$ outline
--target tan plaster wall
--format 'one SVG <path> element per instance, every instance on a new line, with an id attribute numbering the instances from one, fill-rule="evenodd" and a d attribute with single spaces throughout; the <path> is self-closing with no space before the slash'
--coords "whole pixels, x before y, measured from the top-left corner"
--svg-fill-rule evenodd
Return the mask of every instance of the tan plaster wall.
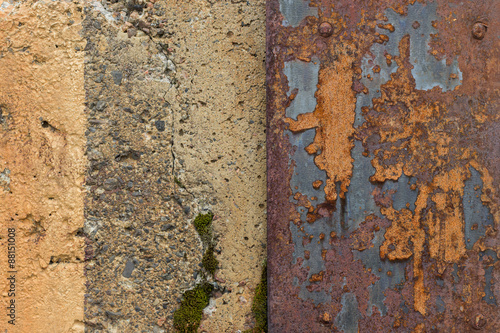
<path id="1" fill-rule="evenodd" d="M 201 324 L 199 332 L 233 332 L 252 328 L 251 306 L 255 288 L 260 279 L 263 262 L 266 256 L 266 224 L 265 103 L 265 1 L 213 1 L 213 4 L 202 0 L 190 2 L 175 1 L 175 12 L 180 48 L 176 49 L 174 60 L 177 65 L 177 76 L 180 82 L 179 95 L 189 107 L 182 113 L 174 114 L 173 128 L 176 175 L 187 190 L 178 189 L 185 199 L 192 202 L 194 209 L 209 208 L 216 215 L 213 223 L 217 238 L 217 258 L 220 262 L 220 268 L 216 273 L 217 283 L 230 289 L 231 293 L 217 294 L 208 310 L 210 314 Z"/>
<path id="2" fill-rule="evenodd" d="M 85 278 L 83 272 L 83 239 L 76 234 L 83 225 L 83 193 L 82 188 L 85 165 L 84 151 L 85 137 L 83 70 L 83 49 L 85 45 L 80 36 L 81 8 L 72 3 L 54 2 L 46 3 L 29 1 L 15 6 L 10 6 L 0 11 L 0 102 L 1 112 L 0 145 L 0 170 L 4 175 L 0 192 L 0 283 L 1 297 L 0 332 L 83 332 L 83 302 Z M 7 228 L 16 228 L 16 286 L 15 295 L 16 315 L 15 326 L 8 324 L 5 308 L 12 297 L 8 297 L 7 265 Z"/>

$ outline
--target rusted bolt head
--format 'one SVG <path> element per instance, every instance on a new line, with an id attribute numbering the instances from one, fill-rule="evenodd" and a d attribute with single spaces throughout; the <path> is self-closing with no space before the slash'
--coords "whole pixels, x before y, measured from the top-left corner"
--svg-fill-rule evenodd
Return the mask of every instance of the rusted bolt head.
<path id="1" fill-rule="evenodd" d="M 320 24 L 318 30 L 320 35 L 324 37 L 330 37 L 333 33 L 333 28 L 331 24 L 327 22 L 324 22 Z"/>
<path id="2" fill-rule="evenodd" d="M 332 317 L 328 312 L 324 312 L 321 316 L 320 314 L 320 321 L 326 324 L 330 323 L 332 321 Z"/>
<path id="3" fill-rule="evenodd" d="M 484 38 L 485 35 L 487 30 L 487 26 L 483 23 L 479 22 L 477 22 L 473 25 L 472 30 L 473 37 L 480 40 Z"/>
<path id="4" fill-rule="evenodd" d="M 486 320 L 482 314 L 477 314 L 473 319 L 472 323 L 471 323 L 473 328 L 477 330 L 479 330 L 486 325 Z"/>

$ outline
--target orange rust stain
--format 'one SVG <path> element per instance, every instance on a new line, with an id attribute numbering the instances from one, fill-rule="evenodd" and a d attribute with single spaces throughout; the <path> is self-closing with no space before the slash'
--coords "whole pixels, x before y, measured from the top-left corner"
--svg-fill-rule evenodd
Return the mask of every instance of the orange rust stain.
<path id="1" fill-rule="evenodd" d="M 391 260 L 402 260 L 410 258 L 412 256 L 413 252 L 410 242 L 413 242 L 413 238 L 419 229 L 413 222 L 413 213 L 407 209 L 403 209 L 398 211 L 391 207 L 381 209 L 382 214 L 392 221 L 392 225 L 386 230 L 384 242 L 380 248 L 380 254 L 381 258 L 387 258 Z"/>
<path id="2" fill-rule="evenodd" d="M 393 59 L 392 55 L 388 54 L 385 55 L 387 65 L 390 66 L 392 65 L 392 59 Z"/>
<path id="3" fill-rule="evenodd" d="M 391 80 L 381 87 L 381 97 L 374 100 L 374 109 L 380 116 L 379 127 L 380 143 L 394 143 L 390 149 L 380 149 L 375 151 L 372 163 L 376 170 L 370 180 L 375 181 L 397 180 L 403 173 L 409 176 L 416 175 L 422 169 L 432 170 L 449 164 L 450 144 L 452 138 L 444 131 L 439 130 L 442 125 L 431 122 L 446 112 L 443 106 L 433 102 L 421 101 L 415 88 L 415 83 L 411 74 L 412 65 L 408 62 L 409 50 L 409 36 L 404 36 L 399 45 L 400 56 L 394 58 L 399 66 L 397 72 L 391 75 Z M 408 209 L 382 208 L 381 212 L 393 223 L 385 232 L 385 240 L 380 249 L 380 256 L 392 260 L 408 259 L 413 256 L 414 266 L 414 308 L 424 315 L 427 311 L 426 306 L 429 296 L 424 284 L 422 261 L 426 237 L 424 227 L 428 229 L 430 257 L 438 261 L 438 271 L 442 273 L 448 263 L 457 262 L 465 254 L 464 227 L 461 206 L 464 182 L 468 176 L 468 166 L 464 167 L 458 165 L 446 172 L 437 173 L 430 183 L 419 184 L 419 192 L 415 206 L 415 214 Z M 428 199 L 432 200 L 434 206 L 424 218 L 423 213 L 428 205 Z M 473 155 L 464 148 L 463 156 Z"/>
<path id="4" fill-rule="evenodd" d="M 455 139 L 445 127 L 451 120 L 447 119 L 447 111 L 444 105 L 422 97 L 421 92 L 417 91 L 411 71 L 413 67 L 409 62 L 409 36 L 404 36 L 399 45 L 400 56 L 393 57 L 399 67 L 396 73 L 391 74 L 391 80 L 380 87 L 381 97 L 373 100 L 373 106 L 376 116 L 371 115 L 367 110 L 364 114 L 371 126 L 376 128 L 381 143 L 392 143 L 390 148 L 375 149 L 372 164 L 376 171 L 370 180 L 380 182 L 399 179 L 403 173 L 408 176 L 415 176 L 424 170 L 429 170 L 432 176 L 429 181 L 421 180 L 411 188 L 419 190 L 414 213 L 406 208 L 397 211 L 391 206 L 380 210 L 393 224 L 386 229 L 385 239 L 380 249 L 380 257 L 392 260 L 404 260 L 413 257 L 414 291 L 414 308 L 422 314 L 426 314 L 429 295 L 425 285 L 422 262 L 426 240 L 430 257 L 437 262 L 436 269 L 442 275 L 448 264 L 459 262 L 466 252 L 464 233 L 464 220 L 461 204 L 465 182 L 470 176 L 469 167 L 473 167 L 481 173 L 483 182 L 483 193 L 497 193 L 492 184 L 493 180 L 486 169 L 475 160 L 475 154 L 470 148 L 464 147 L 457 148 L 453 141 Z M 498 207 L 489 205 L 496 222 L 500 216 Z M 486 204 L 490 197 L 483 194 L 482 199 Z M 453 162 L 453 158 L 466 162 L 462 163 Z"/>
<path id="5" fill-rule="evenodd" d="M 413 333 L 424 333 L 425 331 L 425 324 L 421 323 L 417 325 L 412 332 Z"/>
<path id="6" fill-rule="evenodd" d="M 439 175 L 434 178 L 433 187 L 443 190 L 443 192 L 434 193 L 431 198 L 435 204 L 437 212 L 440 212 L 441 217 L 430 212 L 426 223 L 429 228 L 429 250 L 431 257 L 442 263 L 446 262 L 448 263 L 457 262 L 465 253 L 464 226 L 461 205 L 464 183 L 467 177 L 466 173 L 459 172 L 462 170 L 453 169 L 448 173 Z M 441 274 L 445 267 L 441 266 L 439 270 Z"/>
<path id="7" fill-rule="evenodd" d="M 378 24 L 378 26 L 379 28 L 389 30 L 390 32 L 394 32 L 395 30 L 394 26 L 393 25 L 389 23 L 390 24 Z"/>
<path id="8" fill-rule="evenodd" d="M 384 34 L 380 34 L 379 37 L 379 39 L 375 42 L 382 44 L 388 41 L 389 41 L 389 37 L 388 36 Z"/>
<path id="9" fill-rule="evenodd" d="M 325 271 L 321 271 L 321 272 L 317 274 L 313 274 L 309 280 L 311 282 L 321 282 L 323 280 L 324 272 Z"/>
<path id="10" fill-rule="evenodd" d="M 332 321 L 332 317 L 329 313 L 325 312 L 320 316 L 320 320 L 326 323 L 328 323 Z"/>
<path id="11" fill-rule="evenodd" d="M 320 187 L 323 183 L 323 181 L 319 180 L 315 180 L 317 181 L 314 181 L 312 185 L 314 189 L 319 189 Z"/>
<path id="12" fill-rule="evenodd" d="M 450 120 L 447 115 L 448 111 L 444 103 L 434 101 L 416 88 L 409 60 L 410 37 L 405 35 L 399 43 L 399 56 L 385 55 L 386 63 L 390 66 L 394 60 L 399 68 L 391 76 L 391 80 L 380 88 L 381 97 L 373 99 L 373 109 L 377 116 L 369 115 L 373 111 L 364 107 L 362 111 L 367 122 L 378 129 L 379 143 L 391 143 L 392 147 L 375 150 L 372 164 L 376 171 L 370 180 L 383 183 L 387 180 L 397 180 L 403 175 L 416 176 L 424 170 L 428 171 L 432 176 L 411 186 L 412 190 L 419 190 L 414 213 L 407 207 L 398 211 L 392 207 L 382 208 L 382 212 L 393 224 L 385 230 L 385 240 L 380 249 L 380 257 L 396 260 L 413 259 L 414 309 L 425 316 L 430 296 L 424 280 L 423 255 L 428 250 L 431 258 L 436 261 L 437 272 L 442 273 L 448 264 L 460 261 L 465 253 L 463 212 L 460 206 L 465 181 L 470 177 L 469 167 L 473 167 L 480 172 L 483 183 L 483 193 L 481 200 L 488 205 L 498 226 L 500 219 L 500 207 L 492 203 L 498 190 L 494 185 L 493 179 L 486 168 L 479 163 L 473 149 L 456 145 L 455 138 L 445 126 L 456 120 Z M 344 197 L 352 172 L 352 162 L 350 151 L 353 146 L 351 141 L 355 99 L 351 89 L 352 77 L 361 76 L 361 68 L 348 64 L 356 61 L 345 55 L 340 55 L 337 62 L 331 64 L 323 61 L 319 76 L 318 90 L 316 94 L 317 106 L 313 113 L 300 115 L 297 121 L 289 118 L 285 120 L 291 131 L 296 132 L 314 128 L 316 132 L 315 140 L 306 150 L 311 154 L 317 154 L 315 159 L 316 165 L 327 173 L 325 191 L 327 200 L 336 200 L 338 195 Z M 480 124 L 491 119 L 484 107 L 480 106 L 471 109 L 471 116 Z M 312 53 L 318 50 L 302 41 L 303 45 L 295 52 Z M 397 12 L 404 16 L 408 3 L 391 7 Z M 361 46 L 364 37 L 352 32 L 351 39 Z M 378 43 L 388 42 L 389 36 L 378 34 Z M 352 247 L 362 249 L 361 242 L 356 243 L 358 235 L 353 237 Z M 425 332 L 425 325 L 419 324 L 414 328 L 414 332 Z M 464 295 L 471 295 L 470 285 L 464 284 Z M 394 327 L 411 325 L 395 319 Z M 485 249 L 484 240 L 480 239 L 474 246 Z M 336 193 L 335 182 L 341 182 L 341 191 Z M 337 236 L 332 231 L 330 242 Z M 414 28 L 418 28 L 419 23 L 415 21 Z M 289 39 L 299 39 L 297 34 Z M 472 302 L 472 297 L 466 297 L 468 302 Z M 311 36 L 304 30 L 305 37 Z M 495 232 L 490 228 L 487 234 Z M 456 163 L 452 158 L 461 161 Z"/>
<path id="13" fill-rule="evenodd" d="M 306 250 L 304 252 L 304 259 L 308 260 L 309 258 L 310 260 L 310 251 Z"/>
<path id="14" fill-rule="evenodd" d="M 316 135 L 312 144 L 305 148 L 309 154 L 316 155 L 314 160 L 318 168 L 326 172 L 327 178 L 324 190 L 328 201 L 336 201 L 338 194 L 343 199 L 349 185 L 352 174 L 352 160 L 350 151 L 354 145 L 352 137 L 354 131 L 353 126 L 355 115 L 355 93 L 351 90 L 353 73 L 352 68 L 353 58 L 346 55 L 340 55 L 338 61 L 320 69 L 318 89 L 316 93 L 317 105 L 314 112 L 299 115 L 296 120 L 289 118 L 284 119 L 292 132 L 299 132 L 310 129 L 316 129 Z M 340 193 L 336 192 L 335 182 L 340 182 Z"/>

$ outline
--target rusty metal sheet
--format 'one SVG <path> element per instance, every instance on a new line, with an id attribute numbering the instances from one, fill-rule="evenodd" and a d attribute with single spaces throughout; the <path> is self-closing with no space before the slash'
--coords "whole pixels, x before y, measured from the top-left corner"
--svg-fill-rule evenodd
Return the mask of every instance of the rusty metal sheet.
<path id="1" fill-rule="evenodd" d="M 355 1 L 349 0 L 268 0 L 267 7 L 268 272 L 270 332 L 467 332 L 471 331 L 500 332 L 499 302 L 500 298 L 500 241 L 499 237 L 500 207 L 499 25 L 500 1 L 439 0 L 435 1 L 396 0 Z"/>

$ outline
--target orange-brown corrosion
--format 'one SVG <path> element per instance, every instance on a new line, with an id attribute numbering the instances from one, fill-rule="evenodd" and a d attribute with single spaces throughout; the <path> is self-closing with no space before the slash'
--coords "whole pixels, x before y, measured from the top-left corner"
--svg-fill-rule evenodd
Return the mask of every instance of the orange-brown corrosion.
<path id="1" fill-rule="evenodd" d="M 391 207 L 380 210 L 393 223 L 385 232 L 385 240 L 380 249 L 380 257 L 392 260 L 404 260 L 413 256 L 414 270 L 414 309 L 425 315 L 429 298 L 423 275 L 422 258 L 427 235 L 428 249 L 431 258 L 437 260 L 437 271 L 442 275 L 447 263 L 456 263 L 465 255 L 464 221 L 461 205 L 463 195 L 464 183 L 470 176 L 469 167 L 475 163 L 457 163 L 452 160 L 453 155 L 458 155 L 460 159 L 466 161 L 474 157 L 474 153 L 466 147 L 456 151 L 452 144 L 454 137 L 444 130 L 447 121 L 437 122 L 438 118 L 444 119 L 447 111 L 444 105 L 423 99 L 415 89 L 415 82 L 411 73 L 412 66 L 409 62 L 409 36 L 404 36 L 399 45 L 400 56 L 395 58 L 398 65 L 398 71 L 391 75 L 391 80 L 381 87 L 381 97 L 374 100 L 373 112 L 367 114 L 367 126 L 377 126 L 377 133 L 382 144 L 391 144 L 390 148 L 379 148 L 374 151 L 375 158 L 371 161 L 376 171 L 370 180 L 380 182 L 399 179 L 403 173 L 408 176 L 417 176 L 424 170 L 431 170 L 435 175 L 426 182 L 419 181 L 418 186 L 419 192 L 414 213 L 407 209 L 396 211 Z"/>
<path id="2" fill-rule="evenodd" d="M 316 166 L 327 173 L 325 189 L 327 203 L 318 203 L 319 209 L 309 208 L 308 223 L 324 223 L 325 211 L 335 209 L 331 202 L 345 197 L 353 173 L 351 151 L 355 140 L 360 140 L 365 150 L 362 155 L 370 158 L 375 171 L 369 180 L 375 189 L 372 194 L 382 216 L 375 222 L 368 218 L 354 230 L 331 232 L 328 242 L 332 249 L 321 253 L 325 268 L 321 281 L 297 260 L 297 264 L 285 265 L 295 247 L 286 248 L 281 244 L 269 244 L 269 258 L 276 263 L 270 272 L 281 279 L 273 284 L 281 293 L 269 296 L 273 327 L 295 329 L 298 323 L 307 331 L 343 331 L 337 324 L 344 310 L 343 298 L 346 292 L 355 293 L 359 318 L 358 331 L 385 332 L 389 328 L 404 331 L 424 332 L 446 328 L 454 332 L 468 331 L 479 313 L 486 319 L 484 331 L 497 331 L 500 326 L 493 295 L 498 283 L 498 273 L 487 279 L 485 271 L 487 267 L 497 272 L 500 253 L 498 242 L 500 168 L 497 136 L 500 129 L 498 110 L 498 91 L 495 84 L 500 73 L 497 63 L 499 45 L 494 36 L 500 25 L 493 13 L 500 9 L 498 2 L 489 0 L 481 2 L 418 1 L 424 6 L 435 5 L 439 19 L 431 24 L 438 32 L 430 35 L 429 54 L 449 65 L 456 59 L 462 74 L 460 85 L 448 92 L 437 86 L 428 90 L 417 90 L 410 60 L 410 34 L 401 38 L 398 53 L 384 53 L 380 63 L 370 63 L 370 74 L 361 70 L 363 57 L 371 54 L 371 48 L 400 37 L 398 24 L 390 25 L 383 13 L 390 9 L 404 16 L 415 1 L 382 0 L 367 3 L 323 0 L 312 0 L 310 6 L 318 8 L 318 18 L 308 17 L 296 28 L 282 27 L 278 1 L 270 0 L 268 7 L 274 15 L 268 21 L 270 102 L 268 108 L 270 116 L 268 141 L 274 145 L 269 154 L 270 203 L 269 207 L 270 235 L 288 235 L 286 211 L 295 209 L 286 195 L 282 202 L 278 191 L 280 176 L 279 167 L 288 162 L 292 147 L 278 158 L 276 142 L 283 143 L 281 137 L 285 128 L 295 132 L 316 129 L 316 137 L 306 151 L 315 156 Z M 316 95 L 317 106 L 313 113 L 300 115 L 296 120 L 285 117 L 288 86 L 282 71 L 283 63 L 294 59 L 309 61 L 318 56 L 321 64 Z M 485 226 L 484 221 L 476 221 L 475 232 L 483 232 L 470 250 L 465 244 L 464 185 L 471 177 L 471 167 L 479 172 L 482 182 L 481 202 L 490 209 L 494 224 Z M 376 265 L 405 263 L 404 280 L 395 288 L 389 287 L 382 291 L 387 314 L 383 315 L 374 307 L 368 312 L 366 289 L 358 286 L 375 285 L 376 279 L 400 279 L 401 271 Z M 362 75 L 373 83 L 386 73 L 385 65 L 393 67 L 389 80 L 379 88 L 369 106 L 360 106 L 365 123 L 353 129 L 356 97 L 373 91 L 362 83 Z M 414 204 L 408 203 L 397 210 L 390 197 L 399 194 L 381 190 L 390 181 L 401 181 L 402 175 L 416 180 L 409 188 L 417 192 Z M 315 282 L 305 287 L 310 291 L 325 291 L 333 300 L 316 306 L 297 296 L 298 288 L 291 278 L 298 278 L 301 287 L 311 279 Z M 327 322 L 291 321 L 287 314 L 295 309 L 309 318 L 319 318 L 324 313 L 331 313 L 336 323 L 326 327 Z M 328 38 L 318 37 L 315 28 L 322 22 L 339 22 L 339 32 Z M 488 20 L 488 30 L 483 40 L 473 39 L 470 29 L 478 18 Z M 354 255 L 366 256 L 380 238 L 379 262 L 359 262 Z M 428 26 L 413 21 L 411 36 L 415 36 L 414 31 Z M 376 33 L 376 27 L 385 29 L 384 34 Z M 312 186 L 318 190 L 322 184 L 316 183 Z M 307 260 L 314 260 L 311 250 Z M 282 294 L 290 295 L 284 303 Z M 455 73 L 450 78 L 459 79 Z M 282 147 L 288 149 L 286 140 Z"/>
<path id="3" fill-rule="evenodd" d="M 315 128 L 316 135 L 313 143 L 305 149 L 309 154 L 316 155 L 315 162 L 319 169 L 326 171 L 327 178 L 324 190 L 328 201 L 336 201 L 338 194 L 343 198 L 349 185 L 352 174 L 352 165 L 351 150 L 354 144 L 352 137 L 354 131 L 353 126 L 355 114 L 354 110 L 356 101 L 354 93 L 351 89 L 352 83 L 352 58 L 344 54 L 332 66 L 320 68 L 318 90 L 316 94 L 317 105 L 313 113 L 299 114 L 296 120 L 289 118 L 285 119 L 293 133 Z M 336 191 L 336 182 L 341 182 L 340 193 Z"/>

